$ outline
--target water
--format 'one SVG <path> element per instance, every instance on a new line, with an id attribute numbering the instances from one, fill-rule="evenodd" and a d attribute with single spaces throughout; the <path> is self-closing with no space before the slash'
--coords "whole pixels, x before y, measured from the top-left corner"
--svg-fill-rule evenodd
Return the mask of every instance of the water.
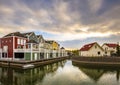
<path id="1" fill-rule="evenodd" d="M 120 74 L 119 75 L 120 70 L 118 68 L 117 70 L 111 69 L 99 69 L 85 68 L 73 65 L 71 61 L 69 60 L 64 61 L 60 62 L 45 66 L 32 69 L 26 70 L 20 70 L 9 68 L 0 68 L 0 85 L 120 85 L 120 78 L 119 80 Z"/>

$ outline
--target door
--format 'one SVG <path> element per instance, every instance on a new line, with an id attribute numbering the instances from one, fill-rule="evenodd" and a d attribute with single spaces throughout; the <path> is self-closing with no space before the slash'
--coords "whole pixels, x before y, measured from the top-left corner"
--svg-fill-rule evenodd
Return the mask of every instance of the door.
<path id="1" fill-rule="evenodd" d="M 37 60 L 37 53 L 34 54 L 34 59 Z"/>

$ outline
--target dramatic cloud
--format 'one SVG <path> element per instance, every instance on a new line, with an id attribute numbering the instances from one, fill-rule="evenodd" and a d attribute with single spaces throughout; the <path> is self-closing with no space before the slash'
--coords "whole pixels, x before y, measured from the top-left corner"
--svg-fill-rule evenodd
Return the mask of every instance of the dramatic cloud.
<path id="1" fill-rule="evenodd" d="M 86 43 L 90 39 L 93 41 L 93 38 L 97 39 L 99 38 L 105 40 L 103 39 L 109 38 L 109 40 L 114 42 L 118 42 L 120 39 L 119 37 L 116 39 L 119 39 L 114 41 L 114 40 L 112 36 L 119 36 L 120 33 L 120 0 L 13 0 L 0 0 L 0 36 L 2 36 L 10 32 L 19 31 L 23 32 L 34 31 L 37 33 L 40 33 L 44 35 L 46 39 L 53 39 L 59 41 L 64 45 L 69 48 L 78 47 L 76 46 L 69 46 L 64 43 L 68 41 L 69 41 L 68 44 L 73 43 L 80 43 L 83 39 L 83 41 L 86 40 Z"/>

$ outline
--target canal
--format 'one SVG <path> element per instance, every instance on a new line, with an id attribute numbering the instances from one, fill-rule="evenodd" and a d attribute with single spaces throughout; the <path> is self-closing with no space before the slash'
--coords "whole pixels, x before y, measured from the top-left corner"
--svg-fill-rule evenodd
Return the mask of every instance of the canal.
<path id="1" fill-rule="evenodd" d="M 120 70 L 118 69 L 101 69 L 85 68 L 72 64 L 72 61 L 70 60 L 63 60 L 65 61 L 58 62 L 53 64 L 40 67 L 26 70 L 21 70 L 9 68 L 0 68 L 0 85 L 120 85 L 120 78 L 119 80 L 120 74 Z"/>

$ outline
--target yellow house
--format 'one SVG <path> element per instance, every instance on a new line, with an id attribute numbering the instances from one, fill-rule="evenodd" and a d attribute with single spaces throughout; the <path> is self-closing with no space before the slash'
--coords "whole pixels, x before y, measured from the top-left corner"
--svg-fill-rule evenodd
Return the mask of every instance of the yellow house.
<path id="1" fill-rule="evenodd" d="M 53 50 L 58 50 L 60 46 L 56 41 L 52 40 L 47 40 L 46 42 L 51 44 Z"/>

